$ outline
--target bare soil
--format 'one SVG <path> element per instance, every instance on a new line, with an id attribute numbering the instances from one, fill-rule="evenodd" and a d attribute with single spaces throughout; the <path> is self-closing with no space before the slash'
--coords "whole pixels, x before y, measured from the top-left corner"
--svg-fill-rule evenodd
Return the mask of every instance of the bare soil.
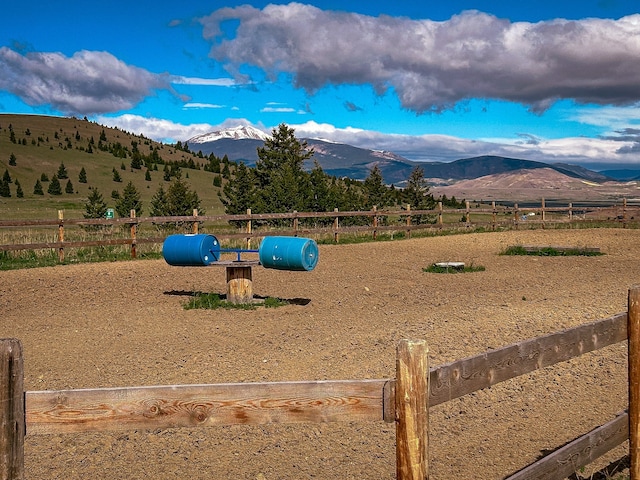
<path id="1" fill-rule="evenodd" d="M 289 272 L 254 268 L 254 294 L 298 301 L 282 308 L 247 311 L 183 309 L 190 292 L 225 292 L 224 269 L 216 267 L 171 267 L 161 260 L 76 265 L 0 272 L 0 336 L 21 338 L 25 354 L 25 389 L 33 390 L 203 383 L 338 379 L 388 378 L 395 376 L 395 348 L 401 338 L 426 339 L 430 347 L 430 364 L 435 366 L 501 346 L 614 315 L 627 309 L 628 288 L 640 280 L 640 230 L 595 229 L 591 230 L 547 230 L 472 234 L 353 245 L 320 246 L 320 262 L 313 272 Z M 26 479 L 352 479 L 395 479 L 395 426 L 381 422 L 365 423 L 246 426 L 85 434 L 26 436 Z M 627 351 L 625 342 L 430 409 L 430 466 L 432 479 L 500 479 L 514 472 L 551 450 L 610 420 L 627 406 Z M 604 257 L 518 257 L 498 255 L 506 246 L 521 244 L 601 247 Z M 482 272 L 455 274 L 427 274 L 421 269 L 439 261 L 460 261 L 487 268 Z M 580 473 L 584 476 L 626 456 L 628 447 L 623 445 Z"/>

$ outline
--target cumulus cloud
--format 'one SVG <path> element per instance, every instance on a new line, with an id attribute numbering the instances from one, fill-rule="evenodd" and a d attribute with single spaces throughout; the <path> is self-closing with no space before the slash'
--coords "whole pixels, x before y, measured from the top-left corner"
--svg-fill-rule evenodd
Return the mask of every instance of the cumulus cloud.
<path id="1" fill-rule="evenodd" d="M 371 84 L 379 94 L 391 89 L 398 95 L 403 107 L 418 112 L 440 112 L 470 98 L 502 99 L 527 105 L 532 111 L 543 112 L 559 99 L 572 99 L 579 103 L 624 105 L 640 101 L 640 14 L 617 19 L 550 20 L 536 23 L 514 22 L 477 11 L 468 11 L 442 22 L 385 16 L 375 17 L 341 11 L 325 11 L 310 5 L 291 3 L 287 5 L 269 5 L 261 10 L 247 5 L 235 8 L 222 8 L 200 19 L 205 37 L 213 42 L 211 56 L 227 65 L 229 72 L 238 72 L 243 64 L 256 66 L 275 78 L 281 71 L 293 74 L 297 86 L 311 92 L 330 84 Z M 239 23 L 234 33 L 225 34 L 220 25 L 230 19 Z"/>
<path id="2" fill-rule="evenodd" d="M 168 77 L 162 75 L 154 74 L 143 69 L 128 65 L 107 52 L 82 50 L 69 57 L 54 52 L 40 53 L 33 52 L 22 55 L 6 47 L 0 47 L 0 90 L 5 90 L 19 97 L 29 105 L 48 105 L 66 114 L 92 114 L 113 112 L 130 108 L 152 93 L 156 89 L 171 90 Z"/>

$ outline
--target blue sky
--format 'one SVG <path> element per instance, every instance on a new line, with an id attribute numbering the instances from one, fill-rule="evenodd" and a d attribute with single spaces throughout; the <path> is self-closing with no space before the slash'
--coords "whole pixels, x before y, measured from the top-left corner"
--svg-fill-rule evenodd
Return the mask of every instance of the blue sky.
<path id="1" fill-rule="evenodd" d="M 190 1 L 182 2 L 113 0 L 108 2 L 66 0 L 62 2 L 12 2 L 3 6 L 0 18 L 0 112 L 81 116 L 165 142 L 184 141 L 195 135 L 247 123 L 268 132 L 283 121 L 295 129 L 298 137 L 318 137 L 372 149 L 391 150 L 412 160 L 447 161 L 479 155 L 502 155 L 541 161 L 579 164 L 594 169 L 640 167 L 640 0 L 533 0 L 529 2 L 477 1 L 317 1 L 294 3 Z"/>

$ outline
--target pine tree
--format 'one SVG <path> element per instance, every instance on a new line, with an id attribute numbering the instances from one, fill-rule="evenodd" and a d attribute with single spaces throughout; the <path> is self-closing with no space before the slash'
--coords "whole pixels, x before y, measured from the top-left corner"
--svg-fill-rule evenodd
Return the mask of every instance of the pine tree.
<path id="1" fill-rule="evenodd" d="M 24 197 L 24 193 L 20 183 L 19 182 L 17 178 L 14 183 L 16 187 L 16 197 L 18 198 L 22 198 Z"/>
<path id="2" fill-rule="evenodd" d="M 9 159 L 9 165 L 12 166 L 16 166 L 17 164 L 17 159 L 14 153 L 11 153 Z"/>
<path id="3" fill-rule="evenodd" d="M 389 191 L 387 187 L 384 183 L 382 173 L 377 163 L 370 171 L 363 184 L 363 191 L 365 198 L 365 208 L 370 209 L 375 205 L 379 208 L 383 208 L 389 204 Z"/>
<path id="4" fill-rule="evenodd" d="M 49 179 L 47 174 L 42 172 L 40 180 L 42 182 L 49 182 Z"/>
<path id="5" fill-rule="evenodd" d="M 419 210 L 431 210 L 435 207 L 436 202 L 432 194 L 429 194 L 429 188 L 426 181 L 422 167 L 416 166 L 411 172 L 407 182 L 407 187 L 404 189 L 402 197 L 404 202 L 410 205 L 412 209 Z M 433 215 L 419 215 L 411 217 L 417 224 L 431 223 L 434 221 Z"/>
<path id="6" fill-rule="evenodd" d="M 150 203 L 150 215 L 155 217 L 156 216 L 167 216 L 169 211 L 167 196 L 162 184 L 160 184 L 159 188 L 153 196 Z"/>
<path id="7" fill-rule="evenodd" d="M 0 197 L 11 197 L 10 186 L 8 182 L 3 178 L 0 182 Z"/>
<path id="8" fill-rule="evenodd" d="M 13 183 L 10 175 L 7 169 L 6 169 L 3 175 L 3 176 L 2 180 L 8 184 Z"/>
<path id="9" fill-rule="evenodd" d="M 48 193 L 52 195 L 61 195 L 62 193 L 62 188 L 57 176 L 54 175 L 49 185 L 47 192 Z"/>
<path id="10" fill-rule="evenodd" d="M 151 180 L 151 175 L 149 169 L 147 169 L 145 173 L 145 181 L 151 181 L 152 179 Z"/>
<path id="11" fill-rule="evenodd" d="M 89 194 L 87 200 L 85 204 L 85 213 L 83 214 L 84 218 L 88 219 L 97 218 L 105 218 L 107 210 L 107 205 L 104 200 L 102 195 L 99 192 L 97 188 L 89 187 Z"/>
<path id="12" fill-rule="evenodd" d="M 80 172 L 79 175 L 79 180 L 78 178 L 79 183 L 87 183 L 87 179 L 86 172 L 84 167 L 82 167 Z"/>
<path id="13" fill-rule="evenodd" d="M 61 163 L 58 170 L 57 174 L 57 178 L 61 180 L 63 179 L 67 179 L 68 177 L 68 173 L 63 163 Z"/>
<path id="14" fill-rule="evenodd" d="M 229 215 L 238 214 L 244 214 L 250 208 L 254 209 L 255 207 L 257 192 L 257 187 L 255 175 L 252 169 L 248 168 L 244 163 L 240 163 L 236 172 L 235 177 L 224 185 L 221 201 L 225 207 L 225 213 Z M 214 178 L 220 178 L 219 176 Z"/>
<path id="15" fill-rule="evenodd" d="M 42 185 L 40 181 L 41 180 L 37 180 L 34 186 L 33 194 L 36 195 L 44 195 L 44 193 Z"/>
<path id="16" fill-rule="evenodd" d="M 114 167 L 112 171 L 113 179 L 114 182 L 118 182 L 118 183 L 122 182 L 122 179 L 118 171 Z"/>
<path id="17" fill-rule="evenodd" d="M 74 192 L 74 188 L 70 179 L 68 179 L 65 188 L 65 192 L 68 194 L 73 194 Z"/>
<path id="18" fill-rule="evenodd" d="M 120 217 L 129 217 L 131 210 L 135 210 L 136 216 L 140 216 L 142 213 L 142 206 L 141 197 L 134 184 L 130 181 L 124 188 L 122 197 L 116 201 L 115 209 Z"/>

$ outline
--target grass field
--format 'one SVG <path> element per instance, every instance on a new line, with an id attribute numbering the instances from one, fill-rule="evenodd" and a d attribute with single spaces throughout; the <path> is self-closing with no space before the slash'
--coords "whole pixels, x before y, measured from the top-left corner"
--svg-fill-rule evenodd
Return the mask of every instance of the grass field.
<path id="1" fill-rule="evenodd" d="M 106 143 L 119 143 L 132 152 L 132 142 L 136 142 L 141 153 L 148 155 L 151 149 L 157 147 L 160 157 L 167 162 L 193 159 L 196 164 L 204 165 L 208 160 L 157 142 L 117 129 L 110 128 L 82 119 L 26 115 L 0 114 L 0 176 L 7 170 L 13 182 L 18 179 L 24 193 L 24 198 L 17 198 L 15 183 L 10 184 L 11 197 L 0 197 L 0 219 L 26 219 L 57 218 L 57 210 L 64 210 L 65 218 L 81 218 L 90 187 L 97 188 L 110 208 L 116 204 L 110 195 L 115 189 L 121 193 L 130 180 L 142 196 L 143 215 L 149 211 L 150 200 L 161 184 L 168 185 L 163 179 L 162 165 L 155 171 L 150 172 L 152 181 L 145 180 L 145 167 L 139 170 L 130 168 L 131 158 L 117 158 L 112 154 L 92 147 L 93 153 L 87 153 L 91 138 L 97 144 L 103 131 L 106 137 Z M 223 207 L 218 196 L 219 188 L 213 186 L 214 173 L 191 169 L 182 169 L 182 176 L 198 194 L 206 214 L 223 214 Z M 44 173 L 50 180 L 57 172 L 62 163 L 74 188 L 74 194 L 64 193 L 67 179 L 60 180 L 63 195 L 51 195 L 47 193 L 48 183 L 42 182 L 44 195 L 33 195 L 34 186 Z M 83 167 L 87 173 L 87 183 L 79 183 L 79 174 Z M 119 173 L 122 181 L 117 183 L 113 179 L 113 168 Z M 16 166 L 9 165 L 12 153 L 16 159 Z M 15 144 L 11 140 L 11 128 L 15 138 Z"/>

